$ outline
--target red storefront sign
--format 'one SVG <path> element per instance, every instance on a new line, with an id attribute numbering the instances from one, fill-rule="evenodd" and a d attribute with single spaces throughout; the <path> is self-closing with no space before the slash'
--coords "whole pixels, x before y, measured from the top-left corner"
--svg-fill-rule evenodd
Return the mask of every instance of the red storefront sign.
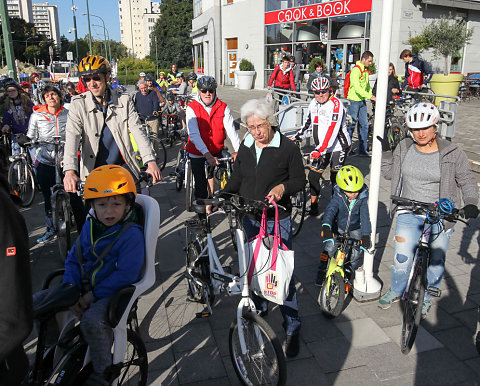
<path id="1" fill-rule="evenodd" d="M 366 12 L 371 12 L 372 0 L 341 0 L 332 2 L 283 10 L 265 13 L 265 25 L 295 21 L 324 18 L 331 16 L 335 16 L 352 14 Z"/>

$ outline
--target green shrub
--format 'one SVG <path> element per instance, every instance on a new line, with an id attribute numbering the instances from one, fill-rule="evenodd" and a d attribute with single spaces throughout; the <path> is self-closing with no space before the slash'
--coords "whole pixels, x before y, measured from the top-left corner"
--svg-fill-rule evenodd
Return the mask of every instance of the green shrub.
<path id="1" fill-rule="evenodd" d="M 250 61 L 246 59 L 242 59 L 239 66 L 239 70 L 242 71 L 252 71 L 254 70 L 254 66 L 253 65 Z"/>

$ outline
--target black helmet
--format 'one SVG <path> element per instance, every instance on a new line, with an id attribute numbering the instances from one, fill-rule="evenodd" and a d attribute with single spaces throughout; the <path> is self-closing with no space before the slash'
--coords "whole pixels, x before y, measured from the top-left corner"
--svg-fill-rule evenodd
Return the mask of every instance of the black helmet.
<path id="1" fill-rule="evenodd" d="M 193 81 L 197 80 L 197 75 L 193 72 L 189 72 L 186 77 L 186 81 L 188 81 L 193 80 Z"/>
<path id="2" fill-rule="evenodd" d="M 175 95 L 172 93 L 168 93 L 166 97 L 167 101 L 174 101 L 175 99 Z"/>
<path id="3" fill-rule="evenodd" d="M 213 89 L 215 90 L 217 87 L 217 83 L 214 77 L 210 76 L 204 76 L 200 77 L 197 83 L 198 90 Z"/>
<path id="4" fill-rule="evenodd" d="M 3 86 L 5 90 L 10 87 L 15 87 L 19 92 L 23 91 L 19 84 L 15 80 L 10 78 L 11 79 L 5 79 L 3 82 Z"/>
<path id="5" fill-rule="evenodd" d="M 147 75 L 146 73 L 145 80 L 148 81 L 153 81 L 154 79 L 152 74 L 148 73 Z"/>

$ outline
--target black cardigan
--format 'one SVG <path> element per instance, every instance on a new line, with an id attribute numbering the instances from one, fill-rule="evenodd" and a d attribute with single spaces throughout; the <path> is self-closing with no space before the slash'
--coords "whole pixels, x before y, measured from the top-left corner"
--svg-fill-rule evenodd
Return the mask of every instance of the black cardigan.
<path id="1" fill-rule="evenodd" d="M 241 143 L 235 163 L 233 167 L 233 172 L 229 181 L 225 187 L 224 192 L 230 193 L 234 193 L 247 198 L 257 200 L 263 200 L 273 187 L 279 184 L 283 184 L 285 188 L 284 194 L 278 204 L 285 207 L 286 211 L 279 209 L 279 216 L 281 219 L 290 215 L 291 211 L 291 205 L 290 196 L 304 188 L 306 181 L 305 172 L 300 149 L 289 139 L 281 134 L 280 147 L 264 147 L 257 165 L 256 157 L 255 144 L 250 147 L 245 146 L 244 142 Z M 273 210 L 269 210 L 268 215 L 269 219 L 274 219 L 274 214 Z"/>

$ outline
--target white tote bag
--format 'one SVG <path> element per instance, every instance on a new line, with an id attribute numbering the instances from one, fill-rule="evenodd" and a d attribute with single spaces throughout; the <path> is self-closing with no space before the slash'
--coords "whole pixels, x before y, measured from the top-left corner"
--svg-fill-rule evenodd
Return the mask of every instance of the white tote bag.
<path id="1" fill-rule="evenodd" d="M 251 290 L 258 295 L 272 302 L 282 305 L 287 297 L 289 289 L 289 285 L 294 269 L 294 252 L 288 249 L 282 242 L 279 222 L 278 217 L 278 207 L 274 201 L 275 211 L 275 222 L 273 235 L 266 234 L 267 224 L 267 211 L 265 207 L 263 211 L 259 235 L 249 241 L 246 249 L 252 257 L 248 271 L 248 282 Z"/>

